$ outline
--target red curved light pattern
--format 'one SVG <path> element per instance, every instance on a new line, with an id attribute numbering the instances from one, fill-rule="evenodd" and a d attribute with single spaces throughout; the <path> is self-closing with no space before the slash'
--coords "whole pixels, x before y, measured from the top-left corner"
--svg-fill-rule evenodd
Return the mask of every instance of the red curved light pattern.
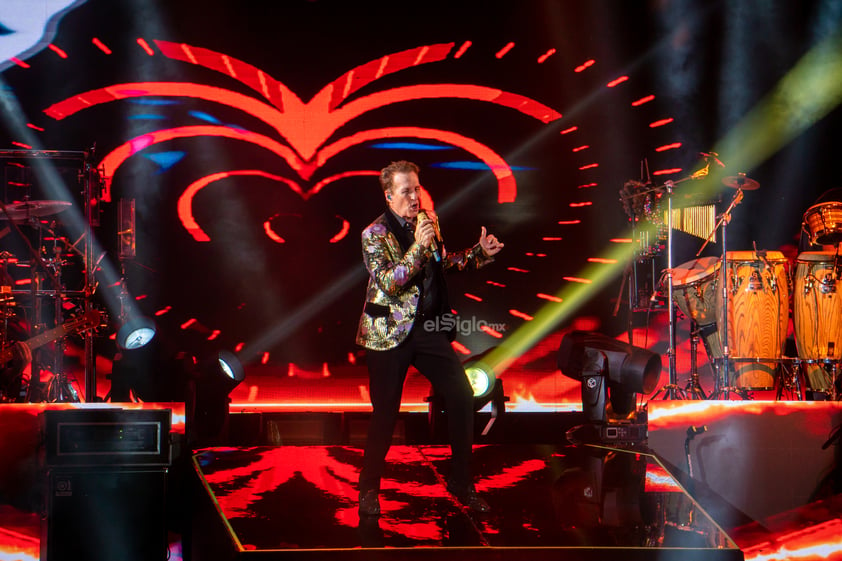
<path id="1" fill-rule="evenodd" d="M 11 61 L 15 64 L 23 68 L 28 69 L 32 67 L 27 63 L 15 57 L 10 57 L 9 61 Z"/>
<path id="2" fill-rule="evenodd" d="M 504 288 L 508 285 L 505 284 L 489 280 L 487 280 L 486 283 L 487 284 L 498 287 Z"/>
<path id="3" fill-rule="evenodd" d="M 607 85 L 607 87 L 611 88 L 629 80 L 629 76 L 622 76 L 610 81 Z"/>
<path id="4" fill-rule="evenodd" d="M 502 338 L 503 336 L 501 333 L 491 328 L 486 325 L 482 325 L 478 328 L 485 333 L 495 338 Z"/>
<path id="5" fill-rule="evenodd" d="M 287 241 L 279 235 L 272 229 L 270 224 L 271 218 L 264 222 L 264 230 L 267 236 L 273 241 L 277 243 L 284 243 Z M 197 241 L 211 241 L 207 238 L 205 239 L 197 239 Z"/>
<path id="6" fill-rule="evenodd" d="M 582 170 L 591 169 L 599 167 L 599 164 L 597 163 L 591 163 L 593 164 L 588 164 L 580 167 L 577 169 Z"/>
<path id="7" fill-rule="evenodd" d="M 583 71 L 591 66 L 595 65 L 595 60 L 591 59 L 581 65 L 575 68 L 574 71 L 578 73 Z"/>
<path id="8" fill-rule="evenodd" d="M 340 241 L 345 238 L 350 230 L 350 223 L 347 219 L 343 219 L 343 223 L 341 228 L 339 232 L 328 241 L 331 243 L 336 243 Z"/>
<path id="9" fill-rule="evenodd" d="M 589 202 L 571 203 L 568 205 L 572 208 L 576 208 L 581 207 L 592 206 L 593 202 L 587 201 Z"/>
<path id="10" fill-rule="evenodd" d="M 550 48 L 549 50 L 540 56 L 536 61 L 540 64 L 544 62 L 551 56 L 556 53 L 556 49 L 554 48 Z"/>
<path id="11" fill-rule="evenodd" d="M 577 126 L 574 126 L 570 127 L 559 132 L 562 134 L 562 135 L 570 133 L 575 131 L 579 129 L 578 128 Z"/>
<path id="12" fill-rule="evenodd" d="M 498 180 L 498 203 L 515 202 L 517 194 L 516 180 L 510 167 L 504 159 L 485 145 L 467 137 L 451 132 L 434 129 L 428 129 L 416 127 L 397 127 L 393 128 L 379 129 L 360 132 L 344 138 L 322 149 L 316 159 L 316 163 L 319 167 L 328 159 L 351 146 L 373 140 L 385 138 L 403 138 L 407 137 L 433 139 L 457 146 L 471 153 L 486 164 Z"/>
<path id="13" fill-rule="evenodd" d="M 194 219 L 192 211 L 192 200 L 198 192 L 209 184 L 229 177 L 244 176 L 258 176 L 284 183 L 294 191 L 304 196 L 299 187 L 294 181 L 287 178 L 268 173 L 261 170 L 237 170 L 211 174 L 195 181 L 189 185 L 178 199 L 177 208 L 178 216 L 185 228 L 196 241 L 203 242 L 211 240 Z"/>
<path id="14" fill-rule="evenodd" d="M 472 299 L 478 302 L 482 302 L 483 300 L 482 298 L 473 294 L 469 293 L 464 293 L 464 296 L 468 298 Z"/>
<path id="15" fill-rule="evenodd" d="M 571 282 L 575 282 L 585 284 L 591 284 L 592 282 L 591 280 L 577 277 L 570 277 L 564 276 L 566 277 L 562 277 L 563 279 Z"/>
<path id="16" fill-rule="evenodd" d="M 581 189 L 594 187 L 598 186 L 598 183 L 589 183 L 587 184 L 583 184 L 576 187 L 579 189 Z"/>
<path id="17" fill-rule="evenodd" d="M 27 123 L 27 127 L 36 130 L 40 132 L 43 132 L 45 129 L 41 127 L 35 125 L 31 123 Z"/>
<path id="18" fill-rule="evenodd" d="M 515 272 L 525 273 L 529 273 L 529 271 L 524 269 L 513 267 L 507 267 L 507 270 Z"/>
<path id="19" fill-rule="evenodd" d="M 212 51 L 181 44 L 157 41 L 158 46 L 166 56 L 226 73 L 263 94 L 276 108 L 271 107 L 256 99 L 231 91 L 199 84 L 154 82 L 122 84 L 85 92 L 55 104 L 44 110 L 47 115 L 59 120 L 91 106 L 115 100 L 141 96 L 192 97 L 233 106 L 267 123 L 289 142 L 293 149 L 307 161 L 293 165 L 292 160 L 298 159 L 291 150 L 287 159 L 305 180 L 315 171 L 309 162 L 317 153 L 317 149 L 339 128 L 352 119 L 371 110 L 402 101 L 450 97 L 490 102 L 514 109 L 546 123 L 562 117 L 560 113 L 529 98 L 495 89 L 471 85 L 445 84 L 408 86 L 371 94 L 336 108 L 350 93 L 382 76 L 417 64 L 442 60 L 452 48 L 452 44 L 427 46 L 384 57 L 356 68 L 325 87 L 305 105 L 291 90 L 247 63 Z M 499 165 L 492 164 L 496 176 Z"/>
<path id="20" fill-rule="evenodd" d="M 553 302 L 555 302 L 559 303 L 563 301 L 563 299 L 559 297 L 543 293 L 539 293 L 535 295 L 538 296 L 536 297 L 543 299 Z"/>
<path id="21" fill-rule="evenodd" d="M 590 262 L 606 264 L 613 264 L 617 263 L 617 259 L 600 258 L 596 257 L 593 257 L 586 259 Z"/>
<path id="22" fill-rule="evenodd" d="M 561 114 L 549 107 L 529 98 L 492 88 L 461 84 L 443 84 L 408 86 L 374 93 L 338 107 L 349 95 L 385 75 L 423 64 L 444 60 L 453 47 L 453 43 L 427 45 L 388 55 L 356 67 L 323 88 L 306 104 L 285 85 L 247 63 L 207 49 L 162 41 L 155 41 L 164 55 L 183 62 L 190 62 L 225 73 L 264 95 L 281 113 L 285 128 L 296 132 L 286 136 L 302 156 L 309 160 L 320 145 L 340 127 L 355 117 L 374 109 L 402 101 L 435 98 L 462 98 L 490 102 L 515 109 L 545 123 L 561 118 Z M 317 130 L 319 139 L 310 145 L 303 139 Z M 269 92 L 278 92 L 279 97 Z"/>

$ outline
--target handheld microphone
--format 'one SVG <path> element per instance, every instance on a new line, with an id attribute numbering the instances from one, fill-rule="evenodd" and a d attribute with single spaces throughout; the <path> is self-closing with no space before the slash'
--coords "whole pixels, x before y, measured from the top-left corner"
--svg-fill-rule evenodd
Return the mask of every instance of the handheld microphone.
<path id="1" fill-rule="evenodd" d="M 423 210 L 419 210 L 418 217 L 420 220 L 429 219 L 432 221 L 435 234 L 435 236 L 431 243 L 430 248 L 433 254 L 434 259 L 438 262 L 442 261 L 441 260 L 441 255 L 439 251 L 437 240 L 440 240 L 441 238 L 437 220 L 429 217 L 426 211 L 422 209 Z"/>

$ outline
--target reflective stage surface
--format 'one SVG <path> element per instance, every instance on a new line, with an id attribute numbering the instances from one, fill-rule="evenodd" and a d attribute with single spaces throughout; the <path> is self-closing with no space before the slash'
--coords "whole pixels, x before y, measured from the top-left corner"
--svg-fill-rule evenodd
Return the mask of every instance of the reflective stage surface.
<path id="1" fill-rule="evenodd" d="M 654 455 L 619 449 L 549 445 L 477 445 L 474 457 L 477 489 L 492 507 L 491 513 L 479 515 L 464 509 L 445 489 L 450 449 L 442 446 L 393 446 L 380 493 L 382 516 L 371 519 L 358 517 L 356 483 L 363 451 L 347 446 L 297 446 L 209 449 L 194 456 L 194 465 L 205 490 L 208 516 L 195 516 L 192 543 L 196 559 L 246 558 L 259 553 L 263 559 L 293 555 L 349 558 L 364 553 L 366 558 L 443 557 L 543 559 L 564 557 L 571 559 L 743 559 L 743 555 L 731 539 L 683 489 Z M 205 524 L 217 508 L 225 522 L 212 529 Z"/>

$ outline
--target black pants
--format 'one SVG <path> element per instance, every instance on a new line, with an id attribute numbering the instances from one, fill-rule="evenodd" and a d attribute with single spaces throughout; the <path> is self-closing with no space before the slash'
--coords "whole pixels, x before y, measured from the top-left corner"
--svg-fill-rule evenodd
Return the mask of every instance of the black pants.
<path id="1" fill-rule="evenodd" d="M 359 487 L 361 492 L 379 488 L 387 454 L 399 412 L 403 387 L 409 366 L 413 365 L 430 381 L 437 396 L 443 397 L 448 423 L 448 430 L 452 456 L 449 480 L 458 487 L 465 488 L 471 481 L 470 459 L 473 436 L 473 393 L 463 368 L 445 333 L 438 331 L 427 331 L 417 324 L 407 339 L 398 347 L 384 351 L 366 351 L 370 383 L 369 388 L 373 409 L 368 431 L 363 466 L 360 476 Z"/>

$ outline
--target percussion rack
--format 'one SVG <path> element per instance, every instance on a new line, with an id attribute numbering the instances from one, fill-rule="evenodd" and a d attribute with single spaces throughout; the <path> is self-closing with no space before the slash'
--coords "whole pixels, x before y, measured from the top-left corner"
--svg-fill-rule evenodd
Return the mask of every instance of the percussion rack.
<path id="1" fill-rule="evenodd" d="M 83 202 L 83 217 L 80 240 L 85 239 L 82 252 L 74 247 L 78 242 L 69 247 L 82 255 L 83 261 L 82 290 L 65 290 L 61 276 L 62 262 L 59 249 L 55 248 L 56 260 L 43 258 L 18 225 L 20 218 L 32 219 L 60 212 L 73 203 L 61 201 L 26 201 L 22 203 L 6 204 L 0 196 L 0 218 L 7 219 L 16 234 L 24 243 L 32 261 L 31 288 L 27 290 L 10 290 L 11 298 L 32 298 L 33 316 L 39 322 L 41 315 L 41 300 L 52 300 L 55 306 L 53 321 L 57 327 L 48 331 L 59 332 L 53 366 L 53 379 L 44 396 L 36 393 L 40 380 L 40 369 L 33 364 L 30 386 L 30 401 L 80 401 L 77 392 L 66 380 L 62 363 L 64 350 L 61 341 L 65 333 L 63 329 L 63 302 L 67 299 L 80 299 L 84 302 L 85 317 L 99 317 L 93 306 L 92 298 L 96 288 L 93 227 L 99 224 L 99 201 L 105 173 L 93 165 L 94 149 L 87 151 L 42 150 L 0 150 L 0 160 L 45 160 L 53 162 L 68 162 L 67 169 L 75 171 Z M 86 401 L 93 401 L 96 395 L 96 376 L 93 337 L 90 328 L 82 331 L 84 339 L 84 396 Z M 47 288 L 41 286 L 40 274 L 48 281 Z"/>
<path id="2" fill-rule="evenodd" d="M 669 326 L 668 363 L 668 384 L 660 390 L 656 391 L 655 395 L 665 390 L 665 399 L 686 399 L 686 395 L 678 385 L 677 378 L 676 351 L 676 325 L 673 276 L 673 195 L 676 185 L 689 181 L 701 179 L 708 175 L 711 163 L 710 159 L 706 157 L 706 165 L 701 169 L 679 180 L 668 180 L 663 185 L 651 187 L 631 194 L 621 196 L 621 200 L 626 203 L 635 198 L 655 193 L 666 193 L 667 205 L 666 220 L 667 242 L 666 252 L 667 256 L 667 268 L 664 275 L 667 281 L 667 306 Z M 633 344 L 631 337 L 631 325 L 629 331 L 629 343 Z"/>

